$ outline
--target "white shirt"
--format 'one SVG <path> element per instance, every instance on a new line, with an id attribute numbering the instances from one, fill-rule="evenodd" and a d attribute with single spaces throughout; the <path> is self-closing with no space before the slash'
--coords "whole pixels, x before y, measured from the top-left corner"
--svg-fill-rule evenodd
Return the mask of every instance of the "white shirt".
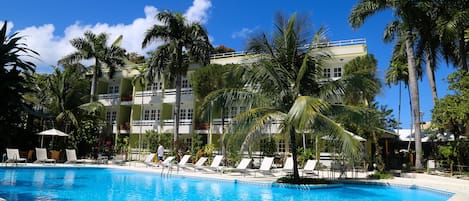
<path id="1" fill-rule="evenodd" d="M 165 156 L 164 155 L 164 148 L 161 144 L 158 148 L 157 153 L 159 157 Z"/>

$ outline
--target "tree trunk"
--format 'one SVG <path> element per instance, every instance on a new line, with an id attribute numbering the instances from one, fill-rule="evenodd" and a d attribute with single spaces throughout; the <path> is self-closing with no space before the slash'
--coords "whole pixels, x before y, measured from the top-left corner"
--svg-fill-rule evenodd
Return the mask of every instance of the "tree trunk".
<path id="1" fill-rule="evenodd" d="M 427 50 L 426 53 L 425 57 L 426 61 L 426 69 L 429 82 L 432 95 L 433 103 L 433 105 L 435 105 L 437 100 L 438 100 L 436 85 L 435 76 L 435 63 L 434 63 L 432 58 L 431 57 L 430 51 Z"/>
<path id="2" fill-rule="evenodd" d="M 225 130 L 224 125 L 225 127 L 224 120 L 225 122 L 224 113 L 225 111 L 223 107 L 222 106 L 221 113 L 221 127 L 222 125 L 221 132 L 222 132 L 221 135 L 220 144 L 221 142 L 221 150 L 223 157 L 223 158 L 225 161 L 227 157 L 226 152 L 225 139 Z M 226 163 L 225 164 L 226 166 Z"/>
<path id="3" fill-rule="evenodd" d="M 412 111 L 414 119 L 415 141 L 415 149 L 416 153 L 415 168 L 419 169 L 423 168 L 422 163 L 422 148 L 421 139 L 420 118 L 419 91 L 417 77 L 415 62 L 413 43 L 413 38 L 411 30 L 406 30 L 406 50 L 408 62 L 409 80 L 409 86 L 411 91 Z"/>
<path id="4" fill-rule="evenodd" d="M 297 155 L 296 138 L 296 132 L 294 127 L 292 125 L 292 128 L 290 128 L 290 137 L 293 162 L 293 176 L 294 180 L 299 180 L 298 164 L 297 159 Z"/>
<path id="5" fill-rule="evenodd" d="M 183 46 L 179 43 L 176 48 L 177 48 L 176 53 L 176 57 L 177 67 L 179 71 L 176 72 L 176 80 L 175 84 L 176 94 L 175 110 L 174 129 L 174 138 L 173 142 L 174 146 L 173 147 L 177 154 L 177 152 L 179 147 L 176 147 L 178 142 L 179 129 L 180 117 L 180 112 L 181 96 L 181 92 L 182 72 L 178 72 L 182 69 L 183 61 L 183 55 L 182 50 Z"/>
<path id="6" fill-rule="evenodd" d="M 98 77 L 97 72 L 98 74 L 97 70 L 99 67 L 98 61 L 97 63 L 96 61 L 95 66 L 93 69 L 93 73 L 91 86 L 90 97 L 90 103 L 94 102 L 96 94 L 97 82 L 97 75 Z"/>
<path id="7" fill-rule="evenodd" d="M 181 82 L 182 78 L 181 74 L 178 73 L 176 76 L 176 81 L 175 85 L 176 91 L 176 101 L 175 106 L 174 133 L 174 148 L 176 152 L 178 148 L 177 145 L 179 132 L 180 118 L 180 113 L 181 95 Z"/>
<path id="8" fill-rule="evenodd" d="M 467 59 L 467 48 L 465 44 L 464 31 L 465 30 L 462 30 L 459 35 L 459 55 L 460 59 L 459 64 L 460 62 L 460 68 L 463 70 L 468 71 L 469 69 Z"/>
<path id="9" fill-rule="evenodd" d="M 384 171 L 385 167 L 384 163 L 382 158 L 381 151 L 379 144 L 378 136 L 376 132 L 373 132 L 372 134 L 373 138 L 373 142 L 375 146 L 374 160 L 377 166 L 377 168 L 378 172 L 382 173 Z"/>

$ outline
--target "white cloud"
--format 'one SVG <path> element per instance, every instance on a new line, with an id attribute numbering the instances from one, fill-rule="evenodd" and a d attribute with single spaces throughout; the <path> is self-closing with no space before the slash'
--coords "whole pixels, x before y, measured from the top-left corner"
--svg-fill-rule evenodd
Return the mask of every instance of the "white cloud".
<path id="1" fill-rule="evenodd" d="M 58 36 L 53 32 L 61 30 L 56 30 L 53 24 L 47 24 L 40 26 L 34 26 L 19 30 L 21 36 L 25 36 L 24 42 L 32 49 L 38 52 L 40 55 L 37 60 L 32 60 L 37 66 L 37 72 L 43 73 L 51 71 L 50 65 L 56 65 L 59 59 L 75 50 L 70 44 L 70 40 L 74 38 L 83 37 L 83 33 L 89 30 L 96 34 L 104 32 L 108 34 L 109 38 L 109 43 L 112 43 L 119 35 L 123 35 L 121 46 L 129 52 L 135 52 L 144 55 L 150 50 L 154 49 L 159 43 L 157 42 L 144 49 L 140 48 L 146 31 L 154 24 L 161 24 L 155 17 L 159 10 L 151 5 L 144 8 L 145 17 L 134 19 L 132 23 L 128 24 L 118 24 L 98 23 L 93 25 L 89 24 L 82 24 L 78 21 L 64 29 L 63 36 Z M 208 18 L 208 13 L 212 3 L 208 0 L 194 0 L 192 5 L 184 15 L 186 16 L 188 21 L 199 21 L 204 24 Z M 13 23 L 9 24 L 9 30 L 11 30 Z"/>
<path id="2" fill-rule="evenodd" d="M 232 38 L 246 38 L 250 36 L 250 35 L 254 33 L 255 29 L 243 28 L 239 31 L 232 34 Z"/>
<path id="3" fill-rule="evenodd" d="M 201 23 L 204 24 L 208 21 L 208 12 L 212 5 L 210 0 L 194 0 L 192 6 L 188 9 L 184 15 L 185 15 L 187 20 L 191 22 L 192 22 L 196 21 Z"/>

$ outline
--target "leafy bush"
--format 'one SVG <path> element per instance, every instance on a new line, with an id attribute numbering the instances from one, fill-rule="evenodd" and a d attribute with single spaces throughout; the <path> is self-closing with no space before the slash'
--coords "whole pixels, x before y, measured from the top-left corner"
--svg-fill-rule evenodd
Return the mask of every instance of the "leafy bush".
<path id="1" fill-rule="evenodd" d="M 376 172 L 370 175 L 368 175 L 368 178 L 371 179 L 392 179 L 393 177 L 393 175 L 389 173 L 382 173 Z"/>

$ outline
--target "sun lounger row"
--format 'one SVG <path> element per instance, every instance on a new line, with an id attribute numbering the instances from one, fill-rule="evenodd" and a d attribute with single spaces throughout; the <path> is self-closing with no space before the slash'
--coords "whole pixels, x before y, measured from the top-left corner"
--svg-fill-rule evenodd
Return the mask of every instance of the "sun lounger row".
<path id="1" fill-rule="evenodd" d="M 26 163 L 28 159 L 24 158 L 21 158 L 18 149 L 7 148 L 6 150 L 7 154 L 7 158 L 5 162 L 8 163 Z M 96 160 L 84 159 L 78 159 L 76 154 L 76 150 L 74 149 L 66 149 L 66 155 L 67 161 L 65 161 L 66 164 L 75 163 L 94 163 L 98 162 Z M 47 149 L 43 148 L 36 148 L 35 150 L 36 156 L 36 160 L 32 163 L 57 163 L 56 159 L 50 158 L 48 158 L 47 151 Z"/>
<path id="2" fill-rule="evenodd" d="M 264 175 L 268 174 L 272 174 L 272 168 L 274 157 L 264 157 L 260 166 L 259 169 L 248 169 L 248 167 L 253 160 L 249 158 L 243 158 L 235 168 L 229 167 L 221 166 L 223 159 L 223 155 L 216 155 L 209 166 L 203 165 L 208 161 L 208 157 L 200 157 L 194 164 L 188 163 L 191 156 L 189 155 L 184 155 L 178 163 L 174 162 L 175 156 L 170 156 L 162 161 L 157 163 L 153 162 L 155 155 L 154 153 L 150 153 L 144 160 L 144 164 L 150 167 L 159 167 L 172 169 L 173 168 L 177 168 L 177 171 L 187 169 L 195 171 L 201 170 L 207 172 L 217 172 L 221 173 L 228 172 L 232 173 L 237 172 L 243 173 L 244 175 L 249 172 L 260 173 Z M 312 174 L 315 169 L 317 162 L 316 160 L 308 160 L 305 165 L 301 170 L 303 174 Z M 283 168 L 276 169 L 276 171 L 291 172 L 293 171 L 293 158 L 287 158 Z"/>
<path id="3" fill-rule="evenodd" d="M 9 163 L 27 162 L 27 159 L 25 158 L 21 158 L 19 154 L 19 150 L 17 149 L 6 148 L 7 156 L 7 160 L 4 162 Z M 36 163 L 45 163 L 49 162 L 52 163 L 56 163 L 56 160 L 54 159 L 49 159 L 47 156 L 47 150 L 44 148 L 36 148 L 36 158 L 37 160 L 33 162 Z"/>

